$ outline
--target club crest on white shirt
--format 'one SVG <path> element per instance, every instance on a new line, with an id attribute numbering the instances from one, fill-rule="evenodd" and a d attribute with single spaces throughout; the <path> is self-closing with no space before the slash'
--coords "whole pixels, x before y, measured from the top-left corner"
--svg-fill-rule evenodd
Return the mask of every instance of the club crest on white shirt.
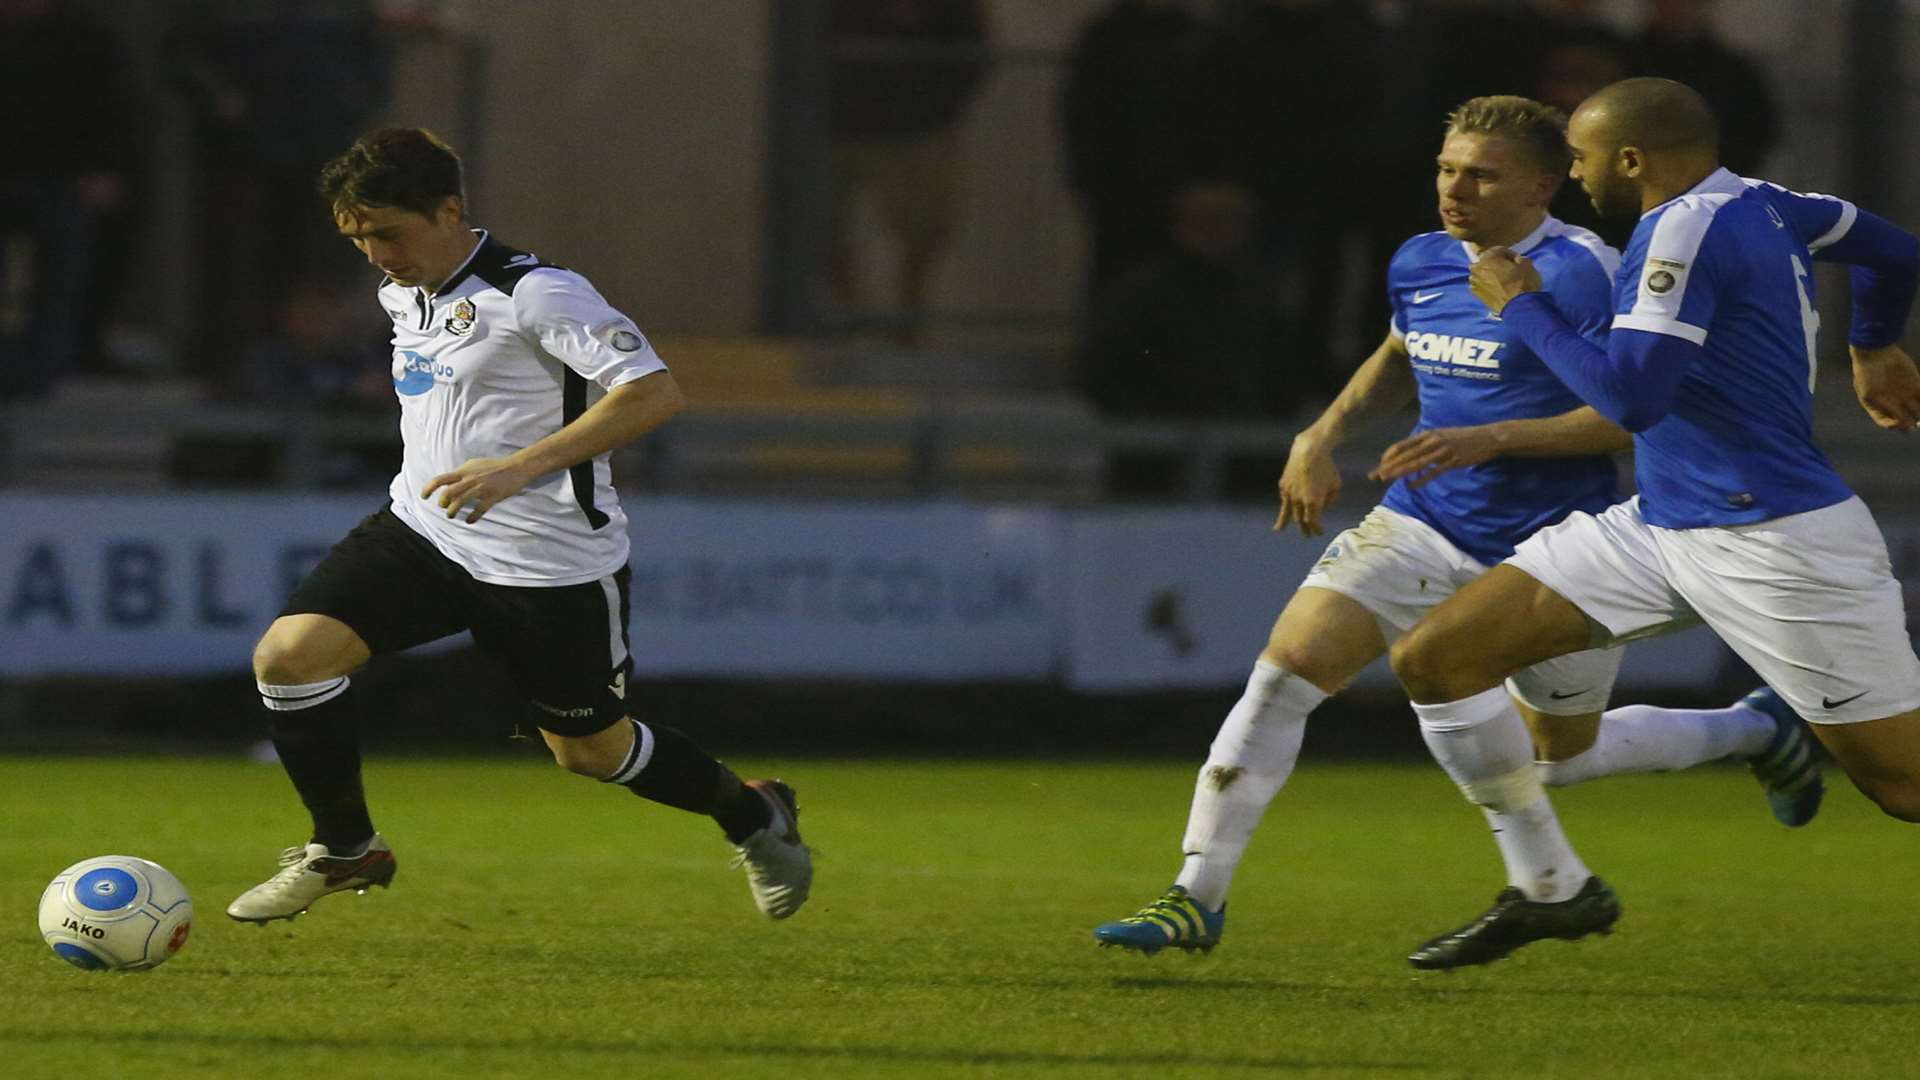
<path id="1" fill-rule="evenodd" d="M 468 336 L 473 332 L 476 322 L 476 308 L 470 299 L 462 298 L 455 303 L 449 316 L 443 323 L 444 329 L 457 336 Z"/>

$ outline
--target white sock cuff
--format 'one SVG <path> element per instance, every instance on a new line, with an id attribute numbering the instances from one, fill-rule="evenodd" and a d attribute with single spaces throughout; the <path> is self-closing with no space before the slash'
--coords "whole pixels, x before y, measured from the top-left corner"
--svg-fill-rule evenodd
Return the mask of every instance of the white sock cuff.
<path id="1" fill-rule="evenodd" d="M 342 676 L 334 679 L 309 684 L 291 685 L 271 685 L 257 680 L 256 685 L 265 707 L 273 711 L 298 711 L 321 705 L 343 694 L 350 685 L 350 677 Z"/>
<path id="2" fill-rule="evenodd" d="M 649 762 L 654 749 L 654 735 L 646 726 L 637 720 L 628 718 L 634 729 L 634 742 L 625 761 L 614 773 L 606 778 L 606 782 L 624 785 L 630 783 L 638 777 Z"/>
<path id="3" fill-rule="evenodd" d="M 1538 802 L 1545 794 L 1539 764 L 1529 763 L 1521 768 L 1496 777 L 1460 783 L 1459 788 L 1470 802 L 1502 814 L 1510 814 Z"/>
<path id="4" fill-rule="evenodd" d="M 1245 692 L 1266 702 L 1281 704 L 1304 716 L 1322 704 L 1330 695 L 1307 680 L 1283 667 L 1257 659 L 1248 680 Z"/>
<path id="5" fill-rule="evenodd" d="M 1460 732 L 1495 719 L 1514 706 L 1504 686 L 1497 686 L 1473 696 L 1451 702 L 1427 704 L 1413 703 L 1412 707 L 1422 728 L 1437 733 Z"/>

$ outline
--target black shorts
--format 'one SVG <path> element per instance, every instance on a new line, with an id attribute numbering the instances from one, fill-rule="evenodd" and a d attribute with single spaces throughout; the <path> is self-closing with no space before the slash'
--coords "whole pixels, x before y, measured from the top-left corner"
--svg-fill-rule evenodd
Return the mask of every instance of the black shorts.
<path id="1" fill-rule="evenodd" d="M 555 587 L 502 586 L 479 581 L 393 514 L 390 505 L 362 520 L 301 582 L 280 614 L 321 614 L 353 628 L 376 657 L 469 630 L 480 648 L 503 662 L 538 713 L 539 727 L 560 735 L 578 736 L 596 733 L 626 717 L 625 684 L 631 669 L 628 635 L 630 571 L 625 567 L 598 581 Z"/>

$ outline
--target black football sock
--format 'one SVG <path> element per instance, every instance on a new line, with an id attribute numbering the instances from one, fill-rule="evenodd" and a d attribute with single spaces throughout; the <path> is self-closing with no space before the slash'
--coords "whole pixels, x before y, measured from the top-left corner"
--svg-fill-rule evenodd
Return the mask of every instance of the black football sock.
<path id="1" fill-rule="evenodd" d="M 771 810 L 758 792 L 744 786 L 725 765 L 712 758 L 681 732 L 671 728 L 630 720 L 635 730 L 635 741 L 626 761 L 608 780 L 625 786 L 643 798 L 679 809 L 715 817 L 731 841 L 736 842 L 771 822 Z"/>
<path id="2" fill-rule="evenodd" d="M 741 783 L 736 793 L 711 815 L 721 826 L 729 842 L 739 844 L 749 835 L 772 824 L 773 816 L 767 800 L 756 790 Z"/>
<path id="3" fill-rule="evenodd" d="M 362 786 L 356 705 L 349 678 L 345 677 L 302 686 L 260 685 L 261 697 L 269 712 L 269 730 L 281 762 L 313 820 L 312 841 L 326 845 L 332 852 L 345 853 L 360 849 L 374 833 Z"/>

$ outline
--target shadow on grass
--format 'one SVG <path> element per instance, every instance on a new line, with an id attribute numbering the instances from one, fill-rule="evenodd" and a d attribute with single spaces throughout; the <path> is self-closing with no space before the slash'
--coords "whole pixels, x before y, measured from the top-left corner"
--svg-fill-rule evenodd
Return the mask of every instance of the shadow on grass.
<path id="1" fill-rule="evenodd" d="M 1125 991 L 1177 990 L 1188 993 L 1267 993 L 1305 996 L 1346 995 L 1375 999 L 1397 994 L 1410 999 L 1443 996 L 1609 1000 L 1683 1001 L 1801 1005 L 1907 1007 L 1920 1006 L 1920 994 L 1820 991 L 1791 992 L 1773 988 L 1747 990 L 1716 988 L 1629 988 L 1492 984 L 1476 981 L 1487 972 L 1468 971 L 1410 976 L 1406 983 L 1348 985 L 1251 978 L 1217 978 L 1201 974 L 1189 976 L 1035 976 L 1022 973 L 955 973 L 911 975 L 837 971 L 798 976 L 799 983 L 846 988 L 944 988 L 1086 993 L 1104 988 Z M 270 983 L 293 979 L 336 980 L 347 976 L 338 970 L 257 972 L 223 968 L 195 970 L 191 975 L 214 979 L 259 979 Z M 657 969 L 627 973 L 628 979 L 672 982 L 711 979 L 712 971 Z M 526 980 L 544 981 L 551 977 L 546 972 L 525 975 Z"/>
<path id="2" fill-rule="evenodd" d="M 1198 1067 L 1293 1072 L 1362 1070 L 1403 1074 L 1457 1075 L 1433 1065 L 1408 1062 L 1309 1060 L 1259 1056 L 1174 1053 L 1074 1053 L 1007 1049 L 923 1048 L 877 1045 L 821 1046 L 816 1045 L 709 1043 L 636 1040 L 420 1039 L 381 1039 L 377 1043 L 383 1051 L 572 1053 L 606 1055 L 671 1055 L 687 1058 L 733 1058 L 831 1060 L 985 1066 L 1020 1066 Z M 278 1055 L 291 1050 L 366 1052 L 367 1039 L 240 1033 L 150 1032 L 29 1032 L 0 1030 L 0 1045 L 26 1043 L 39 1047 L 62 1042 L 160 1047 L 189 1046 L 260 1050 Z"/>
<path id="3" fill-rule="evenodd" d="M 1920 1004 L 1920 995 L 1835 992 L 1787 992 L 1773 988 L 1747 991 L 1712 988 L 1633 989 L 1536 986 L 1436 985 L 1435 977 L 1430 976 L 1405 987 L 1323 985 L 1260 979 L 1191 979 L 1151 977 L 1119 977 L 1110 982 L 1115 988 L 1144 990 L 1177 989 L 1188 992 L 1256 992 L 1310 994 L 1345 993 L 1375 997 L 1395 993 L 1411 996 L 1451 996 L 1695 1001 L 1706 1002 L 1909 1007 Z M 1442 974 L 1436 978 L 1446 980 L 1456 977 Z M 1468 973 L 1457 977 L 1472 978 Z"/>

